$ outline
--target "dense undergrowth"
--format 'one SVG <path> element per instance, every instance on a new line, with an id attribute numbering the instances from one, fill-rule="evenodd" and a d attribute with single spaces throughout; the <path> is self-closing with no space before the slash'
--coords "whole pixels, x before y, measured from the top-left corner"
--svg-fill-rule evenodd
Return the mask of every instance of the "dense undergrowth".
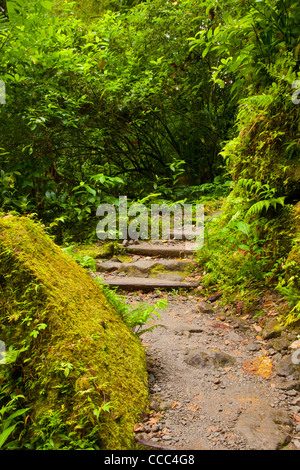
<path id="1" fill-rule="evenodd" d="M 97 206 L 103 203 L 119 205 L 119 196 L 127 195 L 128 203 L 141 202 L 150 207 L 151 203 L 204 203 L 211 209 L 221 205 L 221 216 L 205 225 L 205 245 L 197 254 L 204 292 L 223 292 L 223 302 L 238 306 L 235 313 L 248 312 L 258 316 L 265 313 L 263 300 L 268 292 L 278 300 L 277 314 L 284 324 L 293 324 L 300 319 L 300 237 L 300 131 L 299 74 L 300 52 L 299 4 L 290 0 L 228 0 L 197 3 L 190 0 L 167 2 L 161 0 L 88 2 L 15 0 L 1 3 L 0 32 L 0 207 L 2 212 L 34 217 L 43 223 L 48 234 L 84 267 L 94 268 L 94 258 L 73 248 L 80 244 L 92 245 L 96 242 Z M 48 414 L 38 420 L 32 418 L 23 385 L 21 366 L 16 367 L 19 355 L 26 352 L 32 342 L 38 342 L 47 324 L 42 318 L 33 320 L 30 315 L 32 307 L 26 296 L 21 298 L 17 286 L 5 287 L 4 278 L 12 280 L 8 263 L 0 278 L 6 301 L 1 300 L 1 320 L 23 314 L 24 343 L 9 351 L 8 366 L 1 368 L 0 392 L 1 414 L 0 448 L 19 448 L 22 437 L 29 428 L 35 428 L 29 448 L 97 448 L 97 440 L 91 428 L 83 437 L 78 430 L 66 428 L 62 411 Z M 137 334 L 156 311 L 145 305 L 133 313 L 110 289 L 105 294 L 110 303 Z M 74 374 L 70 361 L 64 361 L 53 374 L 61 380 Z M 28 297 L 36 300 L 40 289 L 28 281 Z M 110 410 L 106 402 L 106 409 L 95 408 L 92 412 L 93 420 Z M 2 251 L 1 263 L 9 254 Z M 28 353 L 28 361 L 37 359 Z M 6 94 L 3 102 L 4 83 Z"/>

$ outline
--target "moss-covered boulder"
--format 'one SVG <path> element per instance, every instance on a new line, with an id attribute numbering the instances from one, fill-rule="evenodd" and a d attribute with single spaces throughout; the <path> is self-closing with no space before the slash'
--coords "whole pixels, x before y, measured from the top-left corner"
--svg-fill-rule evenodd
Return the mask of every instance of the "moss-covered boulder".
<path id="1" fill-rule="evenodd" d="M 0 367 L 0 386 L 9 394 L 16 390 L 24 396 L 29 409 L 25 427 L 20 436 L 25 448 L 43 448 L 41 441 L 47 439 L 47 432 L 57 448 L 80 448 L 85 447 L 105 449 L 130 449 L 133 441 L 133 426 L 148 406 L 147 370 L 144 351 L 139 341 L 108 301 L 101 287 L 48 237 L 41 226 L 28 218 L 8 215 L 0 218 L 0 277 L 1 289 L 0 338 L 6 345 L 6 364 Z"/>

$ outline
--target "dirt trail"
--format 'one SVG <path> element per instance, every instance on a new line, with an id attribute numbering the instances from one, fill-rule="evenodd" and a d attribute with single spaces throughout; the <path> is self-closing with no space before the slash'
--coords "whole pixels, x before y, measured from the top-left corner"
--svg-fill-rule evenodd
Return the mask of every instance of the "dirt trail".
<path id="1" fill-rule="evenodd" d="M 204 449 L 235 450 L 249 449 L 268 450 L 285 448 L 300 450 L 300 366 L 293 363 L 291 346 L 297 341 L 297 333 L 274 330 L 269 324 L 263 330 L 256 319 L 233 315 L 218 304 L 219 300 L 210 303 L 203 299 L 195 286 L 199 284 L 194 262 L 190 252 L 175 252 L 176 240 L 148 245 L 148 251 L 138 250 L 147 247 L 144 243 L 128 245 L 126 259 L 117 256 L 108 261 L 98 261 L 98 271 L 108 284 L 118 285 L 126 291 L 127 303 L 134 304 L 142 301 L 154 304 L 162 297 L 168 299 L 168 309 L 161 312 L 161 318 L 154 322 L 160 325 L 150 333 L 144 333 L 141 337 L 148 358 L 149 388 L 151 398 L 150 413 L 143 422 L 137 423 L 134 429 L 137 441 L 152 446 L 190 450 Z M 173 248 L 173 255 L 169 256 L 167 252 L 168 247 Z"/>

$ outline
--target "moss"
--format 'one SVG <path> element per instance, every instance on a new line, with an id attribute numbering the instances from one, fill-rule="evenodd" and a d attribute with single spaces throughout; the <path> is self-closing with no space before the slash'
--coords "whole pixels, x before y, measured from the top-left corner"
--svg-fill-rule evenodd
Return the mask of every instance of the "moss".
<path id="1" fill-rule="evenodd" d="M 99 251 L 99 258 L 103 258 L 103 259 L 111 257 L 114 254 L 115 250 L 115 245 L 112 241 L 101 246 L 100 250 Z"/>
<path id="2" fill-rule="evenodd" d="M 90 257 L 94 259 L 96 259 L 99 257 L 100 247 L 101 246 L 93 244 L 91 245 L 80 245 L 75 248 L 74 251 L 82 256 L 85 256 Z"/>
<path id="3" fill-rule="evenodd" d="M 295 220 L 296 236 L 300 237 L 299 236 L 300 232 L 300 200 L 296 205 L 295 203 L 294 210 Z"/>
<path id="4" fill-rule="evenodd" d="M 38 224 L 25 217 L 7 216 L 0 218 L 0 276 L 2 287 L 2 303 L 8 306 L 0 313 L 0 336 L 7 348 L 12 347 L 20 352 L 17 362 L 12 369 L 12 374 L 20 369 L 26 398 L 33 408 L 31 415 L 36 423 L 44 416 L 58 410 L 70 432 L 79 433 L 84 440 L 92 428 L 97 437 L 97 445 L 103 449 L 129 449 L 132 444 L 134 424 L 148 406 L 147 370 L 144 351 L 138 339 L 109 304 L 100 286 L 47 236 Z M 113 406 L 110 412 L 102 411 L 97 418 L 97 414 L 109 400 Z M 27 439 L 35 439 L 30 434 Z"/>
<path id="5" fill-rule="evenodd" d="M 298 246 L 295 246 L 290 252 L 287 258 L 285 265 L 285 276 L 286 282 L 288 282 L 292 280 L 293 285 L 294 285 L 298 288 L 300 288 L 300 250 Z"/>

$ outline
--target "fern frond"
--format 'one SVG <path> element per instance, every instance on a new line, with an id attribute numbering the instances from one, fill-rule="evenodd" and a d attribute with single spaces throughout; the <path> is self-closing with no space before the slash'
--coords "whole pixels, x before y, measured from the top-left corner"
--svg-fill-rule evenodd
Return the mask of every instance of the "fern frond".
<path id="1" fill-rule="evenodd" d="M 274 198 L 270 199 L 262 200 L 255 203 L 249 208 L 246 214 L 246 218 L 248 216 L 255 215 L 259 215 L 264 210 L 268 211 L 270 207 L 272 207 L 276 208 L 277 205 L 284 205 L 284 201 L 285 197 L 277 197 L 279 198 Z"/>

